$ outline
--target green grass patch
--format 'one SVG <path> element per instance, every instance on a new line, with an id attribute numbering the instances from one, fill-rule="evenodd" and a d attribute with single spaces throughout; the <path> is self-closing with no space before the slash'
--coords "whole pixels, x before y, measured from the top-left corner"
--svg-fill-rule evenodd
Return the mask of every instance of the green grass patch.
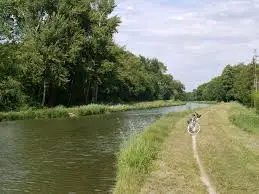
<path id="1" fill-rule="evenodd" d="M 18 112 L 0 112 L 0 121 L 17 120 L 41 119 L 56 118 L 66 118 L 70 117 L 71 113 L 74 117 L 91 115 L 96 114 L 101 114 L 110 112 L 123 111 L 137 109 L 144 109 L 160 107 L 182 105 L 186 103 L 179 101 L 174 101 L 170 100 L 166 101 L 158 100 L 160 101 L 144 102 L 137 103 L 118 105 L 112 105 L 112 106 L 101 104 L 91 104 L 83 106 L 79 106 L 75 107 L 67 108 L 63 106 L 58 106 L 54 108 L 34 109 L 28 108 L 30 109 L 20 111 Z"/>
<path id="2" fill-rule="evenodd" d="M 239 104 L 234 104 L 233 107 L 231 111 L 230 119 L 233 124 L 247 132 L 252 133 L 258 133 L 259 131 L 259 115 L 257 114 L 256 113 L 255 109 L 247 108 Z"/>
<path id="3" fill-rule="evenodd" d="M 182 118 L 190 113 L 190 111 L 184 111 L 180 112 L 170 113 L 162 118 L 139 134 L 133 136 L 127 141 L 123 144 L 121 149 L 118 154 L 117 173 L 116 184 L 114 189 L 114 193 L 118 194 L 133 193 L 138 193 L 142 185 L 146 175 L 148 175 L 152 168 L 152 163 L 156 158 L 157 155 L 164 140 L 172 129 L 176 122 Z"/>
<path id="4" fill-rule="evenodd" d="M 197 143 L 198 153 L 200 153 L 200 158 L 211 180 L 213 186 L 214 185 L 217 193 L 226 194 L 232 193 L 243 194 L 254 194 L 258 193 L 259 152 L 258 145 L 258 134 L 250 134 L 246 133 L 237 127 L 233 126 L 233 121 L 229 120 L 229 115 L 234 116 L 234 118 L 241 118 L 236 124 L 245 127 L 250 130 L 252 125 L 251 123 L 254 119 L 250 120 L 250 116 L 254 116 L 255 110 L 246 108 L 236 103 L 225 103 L 220 105 L 215 106 L 213 111 L 209 113 L 204 117 L 208 121 L 201 121 L 201 125 L 207 124 L 206 130 L 202 130 L 202 135 L 198 136 Z M 246 115 L 247 115 L 246 119 L 241 119 Z"/>

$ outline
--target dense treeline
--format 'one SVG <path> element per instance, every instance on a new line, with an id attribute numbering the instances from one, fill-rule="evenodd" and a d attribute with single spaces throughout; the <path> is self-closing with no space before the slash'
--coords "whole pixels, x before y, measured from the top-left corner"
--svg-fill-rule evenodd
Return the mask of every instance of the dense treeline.
<path id="1" fill-rule="evenodd" d="M 151 59 L 141 56 L 137 56 L 114 43 L 113 36 L 120 24 L 120 17 L 112 15 L 115 5 L 114 0 L 36 0 L 32 1 L 26 0 L 0 0 L 0 36 L 3 41 L 0 45 L 0 111 L 18 109 L 23 106 L 53 106 L 61 104 L 67 106 L 93 103 L 139 101 L 162 99 L 182 99 L 184 95 L 184 85 L 179 81 L 173 79 L 172 75 L 168 74 L 166 66 L 155 58 Z"/>
<path id="2" fill-rule="evenodd" d="M 249 106 L 253 105 L 252 94 L 254 90 L 254 67 L 253 63 L 247 64 L 241 63 L 236 65 L 230 66 L 232 65 L 227 65 L 220 76 L 214 78 L 210 81 L 201 85 L 196 89 L 192 92 L 187 94 L 189 100 L 198 100 L 207 101 L 205 100 L 214 101 L 223 101 L 227 102 L 232 101 L 237 101 L 245 105 Z"/>

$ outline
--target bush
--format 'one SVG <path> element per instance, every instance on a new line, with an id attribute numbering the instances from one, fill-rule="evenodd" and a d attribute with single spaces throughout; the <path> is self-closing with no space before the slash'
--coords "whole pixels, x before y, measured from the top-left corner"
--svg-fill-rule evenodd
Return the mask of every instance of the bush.
<path id="1" fill-rule="evenodd" d="M 21 84 L 17 81 L 9 77 L 7 79 L 3 80 L 1 80 L 0 87 L 0 111 L 10 111 L 19 109 L 20 107 L 24 105 L 25 97 L 22 92 L 21 89 Z"/>

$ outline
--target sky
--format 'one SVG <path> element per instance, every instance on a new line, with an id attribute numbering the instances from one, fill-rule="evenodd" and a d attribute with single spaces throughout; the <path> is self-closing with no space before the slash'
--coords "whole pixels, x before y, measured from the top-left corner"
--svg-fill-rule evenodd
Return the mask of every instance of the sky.
<path id="1" fill-rule="evenodd" d="M 258 49 L 259 55 L 259 0 L 115 0 L 117 5 L 114 11 L 115 14 L 121 17 L 121 23 L 117 34 L 115 34 L 115 40 L 119 45 L 126 46 L 127 49 L 135 54 L 153 58 L 157 58 L 167 66 L 168 72 L 172 74 L 175 80 L 179 80 L 185 85 L 186 91 L 190 91 L 194 89 L 199 85 L 210 80 L 214 77 L 220 75 L 224 67 L 228 64 L 236 64 L 242 62 L 247 63 L 251 61 L 254 49 Z"/>

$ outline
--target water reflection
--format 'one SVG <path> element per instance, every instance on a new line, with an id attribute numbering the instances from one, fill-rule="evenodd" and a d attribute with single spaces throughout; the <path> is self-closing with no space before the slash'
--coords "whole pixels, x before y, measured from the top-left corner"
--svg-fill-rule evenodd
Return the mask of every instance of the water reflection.
<path id="1" fill-rule="evenodd" d="M 158 108 L 154 109 L 129 111 L 118 113 L 107 114 L 91 116 L 69 120 L 70 119 L 38 120 L 0 123 L 0 189 L 1 193 L 68 193 L 106 193 L 114 183 L 116 169 L 115 164 L 116 160 L 115 153 L 119 148 L 121 142 L 133 132 L 139 131 L 153 123 L 160 117 L 168 112 L 184 110 L 188 108 L 191 109 L 201 105 L 191 104 L 182 106 Z"/>

